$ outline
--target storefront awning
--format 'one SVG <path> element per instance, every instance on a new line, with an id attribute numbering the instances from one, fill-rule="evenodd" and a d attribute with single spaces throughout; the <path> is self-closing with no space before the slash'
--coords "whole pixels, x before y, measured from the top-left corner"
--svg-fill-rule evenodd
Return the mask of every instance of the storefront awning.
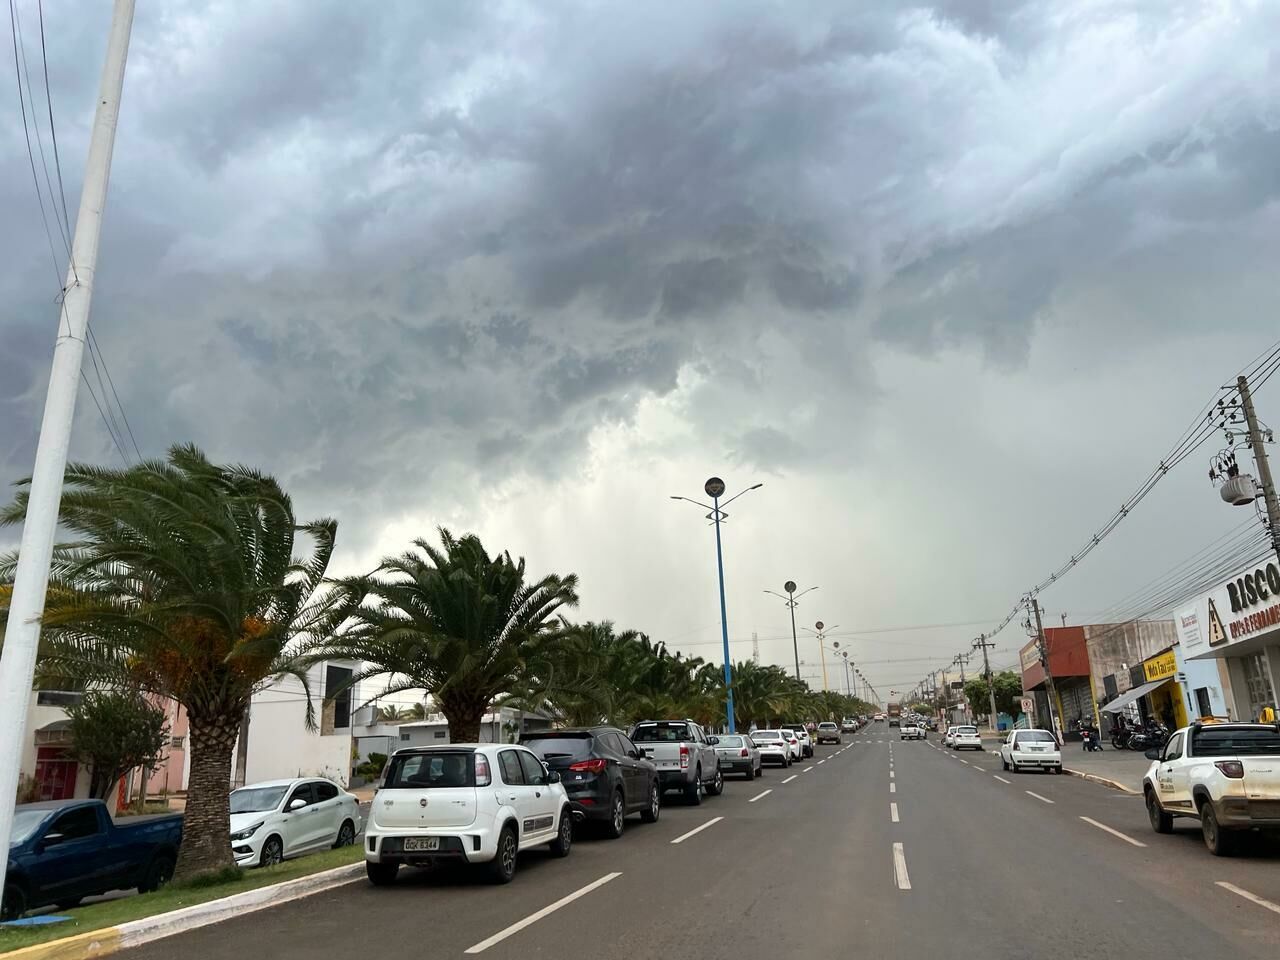
<path id="1" fill-rule="evenodd" d="M 1105 712 L 1117 713 L 1129 705 L 1168 682 L 1173 681 L 1172 676 L 1151 682 L 1132 688 L 1105 705 L 1101 709 Z"/>

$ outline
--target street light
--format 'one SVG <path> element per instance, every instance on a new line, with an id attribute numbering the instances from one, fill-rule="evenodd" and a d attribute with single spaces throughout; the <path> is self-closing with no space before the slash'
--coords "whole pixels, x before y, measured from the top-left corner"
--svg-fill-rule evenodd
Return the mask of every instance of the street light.
<path id="1" fill-rule="evenodd" d="M 728 516 L 721 506 L 720 499 L 726 488 L 724 480 L 713 476 L 704 483 L 704 491 L 712 500 L 712 506 L 687 497 L 673 495 L 670 499 L 687 501 L 710 511 L 706 518 L 713 522 L 715 529 L 716 550 L 722 629 L 727 725 L 729 733 L 736 733 L 732 684 L 732 673 L 727 626 L 727 609 L 725 592 L 720 525 Z M 743 490 L 725 502 L 726 506 L 746 493 L 760 488 L 764 483 L 758 483 Z"/>
<path id="2" fill-rule="evenodd" d="M 834 630 L 838 625 L 826 626 L 823 621 L 817 621 L 812 631 L 815 635 L 819 643 L 821 657 L 823 676 L 823 689 L 828 690 L 828 681 L 825 660 L 825 647 L 823 642 L 825 639 L 825 632 L 828 630 Z"/>
<path id="3" fill-rule="evenodd" d="M 783 586 L 786 596 L 770 590 L 764 590 L 765 593 L 781 598 L 785 601 L 790 610 L 793 636 L 793 651 L 795 662 L 795 672 L 796 680 L 800 679 L 800 662 L 798 654 L 798 644 L 795 619 L 795 609 L 799 597 L 819 588 L 816 586 L 808 588 L 797 595 L 795 592 L 797 588 L 795 581 L 789 580 Z"/>

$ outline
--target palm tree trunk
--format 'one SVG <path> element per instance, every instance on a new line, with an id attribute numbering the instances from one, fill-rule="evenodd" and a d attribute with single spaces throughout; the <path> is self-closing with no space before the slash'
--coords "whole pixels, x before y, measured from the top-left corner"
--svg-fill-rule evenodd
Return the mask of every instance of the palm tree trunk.
<path id="1" fill-rule="evenodd" d="M 448 723 L 450 743 L 475 743 L 480 741 L 480 728 L 490 697 L 458 696 L 441 697 L 438 702 L 441 710 Z"/>
<path id="2" fill-rule="evenodd" d="M 234 865 L 229 836 L 229 797 L 232 755 L 241 720 L 240 711 L 235 711 L 229 716 L 202 718 L 189 714 L 190 771 L 182 840 L 175 877 L 181 879 L 200 873 L 223 869 Z"/>

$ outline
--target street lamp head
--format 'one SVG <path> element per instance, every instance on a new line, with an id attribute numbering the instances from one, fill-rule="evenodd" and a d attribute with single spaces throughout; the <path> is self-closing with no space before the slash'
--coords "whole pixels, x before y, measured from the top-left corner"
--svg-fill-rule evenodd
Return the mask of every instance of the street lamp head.
<path id="1" fill-rule="evenodd" d="M 707 495 L 713 498 L 719 498 L 725 491 L 726 487 L 725 483 L 721 478 L 713 476 L 706 481 L 704 485 L 704 489 Z"/>
<path id="2" fill-rule="evenodd" d="M 825 624 L 821 621 L 817 621 L 815 624 L 815 629 L 819 631 L 823 630 Z"/>
<path id="3" fill-rule="evenodd" d="M 838 649 L 840 645 L 839 641 L 833 641 L 833 648 Z"/>
<path id="4" fill-rule="evenodd" d="M 797 588 L 797 585 L 795 581 L 787 580 L 783 587 L 784 591 L 789 594 L 794 593 Z"/>

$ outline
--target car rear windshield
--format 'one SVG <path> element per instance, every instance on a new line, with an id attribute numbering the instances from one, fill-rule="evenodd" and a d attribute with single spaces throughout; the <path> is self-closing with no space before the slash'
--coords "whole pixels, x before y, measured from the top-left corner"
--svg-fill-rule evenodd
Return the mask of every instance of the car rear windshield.
<path id="1" fill-rule="evenodd" d="M 1051 743 L 1056 742 L 1052 734 L 1045 731 L 1024 731 L 1017 734 L 1018 743 L 1033 742 L 1044 742 Z M 969 729 L 976 733 L 976 729 L 971 728 Z"/>
<path id="2" fill-rule="evenodd" d="M 832 730 L 837 728 L 837 725 L 834 723 L 820 723 L 818 727 L 820 729 Z"/>
<path id="3" fill-rule="evenodd" d="M 780 731 L 776 730 L 758 730 L 751 734 L 752 738 L 757 742 L 764 741 L 777 741 L 783 739 Z"/>
<path id="4" fill-rule="evenodd" d="M 636 727 L 631 737 L 632 741 L 659 742 L 676 742 L 689 741 L 693 739 L 687 724 L 678 722 L 642 723 Z"/>
<path id="5" fill-rule="evenodd" d="M 522 744 L 527 747 L 542 759 L 570 759 L 577 760 L 587 757 L 591 754 L 593 739 L 589 732 L 531 737 L 521 740 Z"/>
<path id="6" fill-rule="evenodd" d="M 723 748 L 727 747 L 732 748 L 738 748 L 745 745 L 741 736 L 731 735 L 720 735 L 718 745 Z"/>
<path id="7" fill-rule="evenodd" d="M 978 733 L 977 728 L 973 726 L 959 726 L 954 729 L 954 733 L 958 734 L 975 735 Z"/>
<path id="8" fill-rule="evenodd" d="M 1198 756 L 1237 756 L 1280 755 L 1280 732 L 1274 728 L 1250 728 L 1204 727 L 1193 735 L 1193 755 Z"/>
<path id="9" fill-rule="evenodd" d="M 475 787 L 474 754 L 460 751 L 452 752 L 439 751 L 422 754 L 411 754 L 393 757 L 389 763 L 383 785 L 383 789 L 427 789 Z"/>

